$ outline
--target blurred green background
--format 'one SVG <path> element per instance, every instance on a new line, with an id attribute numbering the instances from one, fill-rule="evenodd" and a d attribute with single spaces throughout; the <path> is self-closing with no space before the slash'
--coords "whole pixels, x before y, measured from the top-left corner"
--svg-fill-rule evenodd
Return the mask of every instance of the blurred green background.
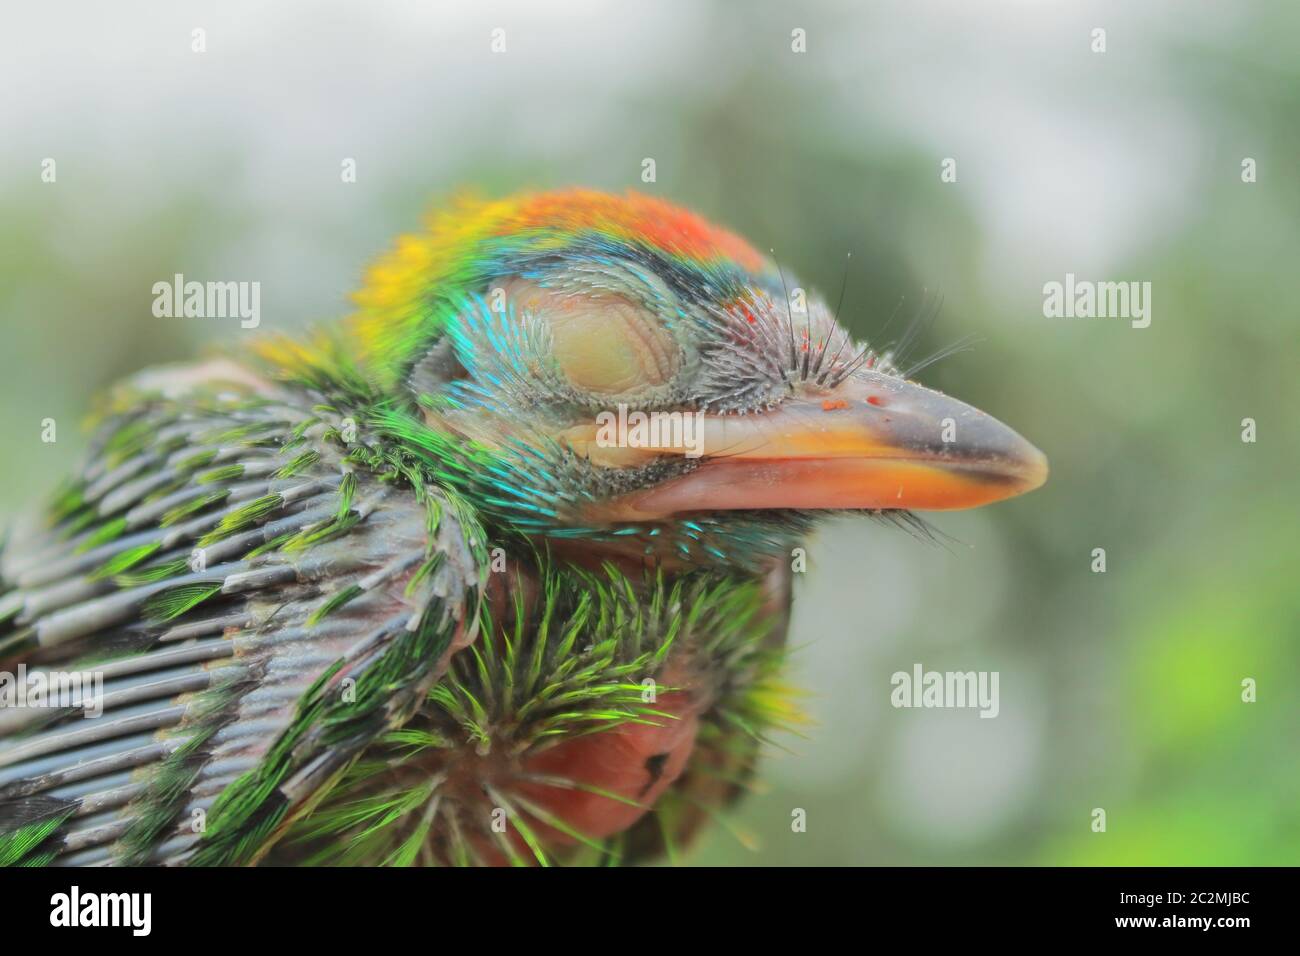
<path id="1" fill-rule="evenodd" d="M 547 4 L 241 3 L 28 5 L 9 12 L 0 45 L 0 315 L 6 336 L 0 354 L 0 518 L 20 513 L 74 463 L 85 441 L 77 426 L 95 392 L 135 368 L 241 342 L 237 321 L 153 318 L 151 285 L 171 277 L 261 281 L 263 332 L 342 314 L 364 264 L 437 199 L 467 185 L 491 194 L 572 184 L 648 190 L 736 228 L 833 301 L 848 268 L 843 321 L 862 337 L 890 339 L 940 295 L 943 305 L 915 351 L 919 357 L 973 334 L 978 345 L 926 369 L 921 379 L 1005 419 L 1048 453 L 1054 473 L 1043 491 L 987 509 L 931 519 L 953 541 L 936 547 L 861 521 L 829 525 L 810 545 L 810 570 L 796 590 L 795 675 L 816 725 L 766 762 L 761 789 L 704 839 L 687 860 L 707 864 L 1300 864 L 1300 595 L 1297 590 L 1297 267 L 1300 263 L 1300 6 L 1265 2 L 1102 4 L 924 2 L 823 5 L 640 2 Z M 998 670 L 1002 713 L 990 721 L 969 710 L 899 710 L 889 706 L 890 675 L 920 662 L 929 670 Z M 1041 287 L 1069 272 L 1085 279 L 1152 282 L 1153 324 L 1139 331 L 1120 319 L 1045 319 Z M 58 421 L 58 442 L 40 442 L 41 419 Z M 958 182 L 940 182 L 940 163 L 956 158 Z M 506 53 L 489 52 L 491 29 L 505 29 Z M 1242 183 L 1242 158 L 1257 160 L 1258 182 Z M 1245 417 L 1258 421 L 1258 442 L 1240 440 Z M 1258 702 L 1240 700 L 1245 677 L 1258 681 Z M 57 182 L 41 182 L 42 159 L 56 159 Z M 792 809 L 807 811 L 807 832 L 791 832 Z M 357 183 L 341 182 L 343 159 L 356 159 Z M 1107 573 L 1089 570 L 1097 547 L 1107 549 Z M 640 182 L 645 157 L 656 159 L 657 182 Z M 806 30 L 807 53 L 791 52 L 793 29 Z M 1107 832 L 1091 831 L 1093 808 L 1106 809 Z M 191 51 L 193 28 L 206 30 L 206 53 Z M 1091 51 L 1095 27 L 1106 29 L 1106 53 Z"/>

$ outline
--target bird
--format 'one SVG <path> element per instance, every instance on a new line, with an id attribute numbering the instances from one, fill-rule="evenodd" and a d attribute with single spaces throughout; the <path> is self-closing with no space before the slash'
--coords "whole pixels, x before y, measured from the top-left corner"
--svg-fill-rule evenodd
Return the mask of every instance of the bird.
<path id="1" fill-rule="evenodd" d="M 0 554 L 0 860 L 11 865 L 609 865 L 678 858 L 697 833 L 750 789 L 766 745 L 804 720 L 788 673 L 786 643 L 797 554 L 823 518 L 846 512 L 916 530 L 927 527 L 915 513 L 978 507 L 1037 489 L 1048 477 L 1046 456 L 1005 423 L 903 375 L 895 355 L 854 339 L 824 300 L 737 234 L 656 196 L 570 188 L 492 198 L 464 194 L 438 207 L 369 266 L 346 314 L 301 333 L 273 333 L 194 361 L 145 370 L 110 388 L 95 410 L 83 464 L 11 530 Z"/>

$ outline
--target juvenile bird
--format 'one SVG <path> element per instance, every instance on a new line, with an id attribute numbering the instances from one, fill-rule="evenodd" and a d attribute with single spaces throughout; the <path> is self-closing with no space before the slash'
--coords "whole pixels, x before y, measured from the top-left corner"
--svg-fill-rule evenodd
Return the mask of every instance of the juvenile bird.
<path id="1" fill-rule="evenodd" d="M 520 864 L 632 862 L 675 851 L 749 780 L 763 740 L 796 718 L 782 675 L 793 554 L 820 515 L 849 510 L 906 524 L 912 510 L 970 508 L 1034 489 L 1047 477 L 1043 454 L 989 415 L 903 378 L 889 356 L 853 341 L 826 306 L 735 235 L 658 199 L 575 190 L 452 204 L 370 269 L 350 318 L 300 338 L 269 338 L 222 358 L 139 374 L 107 397 L 83 468 L 5 543 L 0 563 L 0 863 L 37 864 Z"/>

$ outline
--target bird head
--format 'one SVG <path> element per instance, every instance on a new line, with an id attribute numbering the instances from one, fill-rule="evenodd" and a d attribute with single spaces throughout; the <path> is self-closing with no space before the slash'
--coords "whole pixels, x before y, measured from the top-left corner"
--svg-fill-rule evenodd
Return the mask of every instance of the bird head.
<path id="1" fill-rule="evenodd" d="M 626 555 L 694 564 L 743 561 L 781 551 L 819 515 L 836 511 L 898 512 L 971 508 L 1032 490 L 1047 478 L 1046 458 L 1015 431 L 978 409 L 904 378 L 888 356 L 852 339 L 826 304 L 736 235 L 657 198 L 573 190 L 457 204 L 433 216 L 421 234 L 404 237 L 371 268 L 346 331 L 346 348 L 386 400 L 369 423 L 429 460 L 439 479 L 460 490 L 498 524 L 533 538 L 603 545 Z"/>

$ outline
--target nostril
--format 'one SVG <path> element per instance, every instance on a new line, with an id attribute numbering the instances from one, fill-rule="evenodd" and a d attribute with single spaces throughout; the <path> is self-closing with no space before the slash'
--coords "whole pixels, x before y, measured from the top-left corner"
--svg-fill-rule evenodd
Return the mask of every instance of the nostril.
<path id="1" fill-rule="evenodd" d="M 870 404 L 877 407 L 884 407 L 886 404 L 885 400 L 881 397 L 876 395 L 871 395 L 865 400 Z"/>

